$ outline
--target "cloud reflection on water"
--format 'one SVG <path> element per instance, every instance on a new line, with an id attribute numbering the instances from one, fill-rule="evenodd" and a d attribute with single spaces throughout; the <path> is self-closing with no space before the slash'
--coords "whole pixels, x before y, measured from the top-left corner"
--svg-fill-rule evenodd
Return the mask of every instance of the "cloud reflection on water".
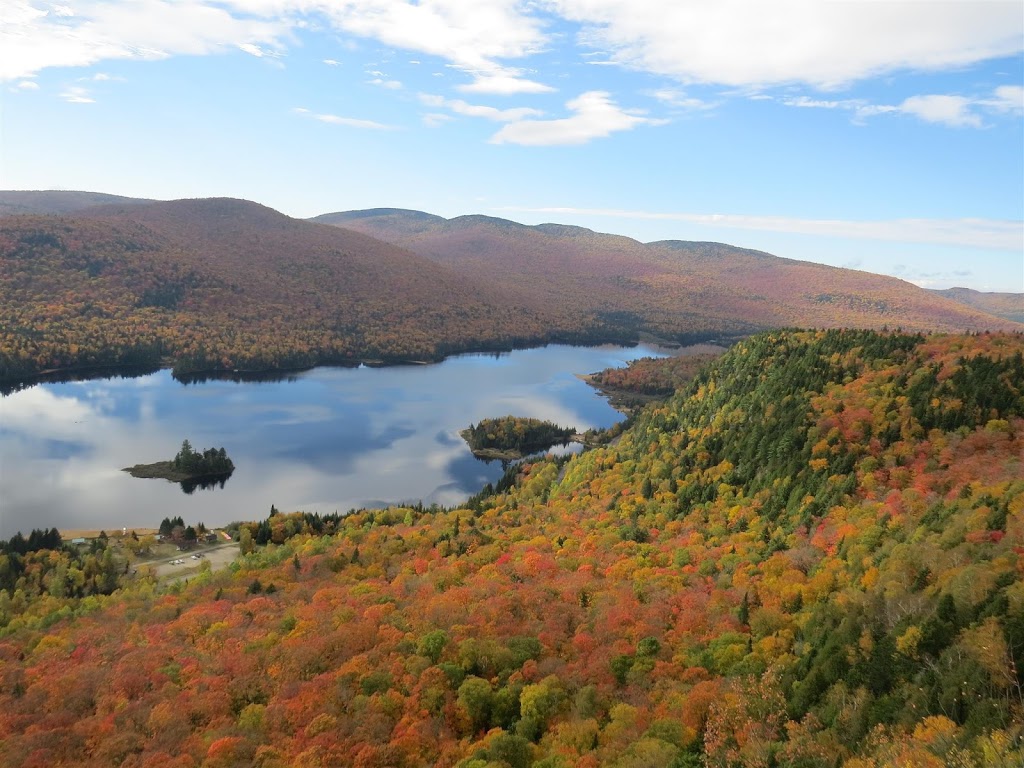
<path id="1" fill-rule="evenodd" d="M 509 414 L 547 419 L 582 430 L 614 423 L 621 417 L 574 374 L 591 372 L 656 352 L 649 348 L 580 348 L 552 346 L 501 355 L 461 355 L 436 365 L 387 368 L 318 368 L 275 382 L 212 381 L 184 386 L 164 371 L 139 377 L 40 385 L 0 398 L 0 537 L 37 527 L 153 527 L 165 516 L 182 515 L 186 520 L 211 525 L 266 516 L 272 503 L 281 509 L 332 512 L 356 507 L 422 499 L 425 503 L 456 504 L 502 475 L 501 464 L 476 461 L 457 432 L 480 419 Z M 186 437 L 199 449 L 224 446 L 237 466 L 226 487 L 185 496 L 177 484 L 132 478 L 119 469 L 172 457 Z"/>

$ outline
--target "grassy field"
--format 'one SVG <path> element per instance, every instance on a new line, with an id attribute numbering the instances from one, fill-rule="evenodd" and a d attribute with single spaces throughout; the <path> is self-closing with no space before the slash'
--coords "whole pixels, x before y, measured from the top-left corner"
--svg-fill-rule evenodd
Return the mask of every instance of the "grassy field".
<path id="1" fill-rule="evenodd" d="M 68 542 L 75 538 L 81 538 L 90 539 L 97 538 L 102 531 L 101 529 L 61 529 L 60 534 L 63 541 Z M 155 535 L 159 532 L 157 528 L 128 528 L 126 534 L 122 534 L 121 530 L 116 529 L 105 531 L 110 539 L 118 539 L 130 537 L 133 532 L 140 537 L 146 535 Z"/>

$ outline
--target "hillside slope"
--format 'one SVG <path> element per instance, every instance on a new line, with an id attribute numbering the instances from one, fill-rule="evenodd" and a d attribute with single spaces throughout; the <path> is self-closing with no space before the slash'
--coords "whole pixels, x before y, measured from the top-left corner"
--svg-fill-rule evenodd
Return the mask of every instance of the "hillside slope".
<path id="1" fill-rule="evenodd" d="M 71 598 L 80 572 L 46 556 L 29 558 L 15 594 L 0 593 L 0 762 L 13 765 L 234 766 L 458 766 L 462 768 L 780 766 L 861 768 L 1019 765 L 1024 757 L 1024 706 L 1020 660 L 1024 655 L 1024 336 L 916 336 L 830 331 L 769 333 L 739 343 L 669 401 L 646 409 L 616 444 L 571 458 L 534 461 L 457 510 L 407 508 L 359 512 L 345 518 L 283 513 L 242 527 L 243 558 L 233 572 L 201 575 L 186 587 L 160 590 L 143 579 L 108 597 Z"/>
<path id="2" fill-rule="evenodd" d="M 75 218 L 17 216 L 0 219 L 0 319 L 0 379 L 74 365 L 153 363 L 169 357 L 179 370 L 291 367 L 366 359 L 432 359 L 452 351 L 535 341 L 548 332 L 547 324 L 528 308 L 515 304 L 494 290 L 411 253 L 360 234 L 293 219 L 251 202 L 214 199 L 93 208 Z"/>
<path id="3" fill-rule="evenodd" d="M 448 220 L 415 211 L 377 209 L 327 214 L 313 219 L 358 231 L 412 250 L 474 278 L 494 280 L 509 295 L 562 310 L 567 315 L 583 315 L 635 332 L 644 331 L 672 338 L 703 333 L 741 333 L 773 327 L 901 327 L 912 330 L 954 330 L 1020 328 L 1014 322 L 942 297 L 895 278 L 776 257 L 769 254 L 718 243 L 667 241 L 644 244 L 626 237 L 596 233 L 585 228 L 551 224 L 531 226 L 484 216 L 463 216 Z"/>
<path id="4" fill-rule="evenodd" d="M 72 217 L 0 215 L 0 379 L 9 383 L 47 370 L 101 366 L 174 364 L 178 372 L 250 370 L 372 360 L 394 361 L 436 359 L 456 351 L 499 349 L 549 342 L 592 343 L 636 341 L 646 335 L 685 343 L 738 337 L 767 328 L 793 325 L 952 330 L 1023 327 L 894 279 L 795 261 L 717 243 L 650 243 L 554 224 L 532 227 L 480 215 L 447 220 L 421 212 L 381 209 L 318 217 L 345 227 L 293 219 L 256 203 L 225 199 L 154 202 L 80 192 L 6 193 L 2 198 L 27 210 L 74 210 Z"/>
<path id="5" fill-rule="evenodd" d="M 996 316 L 1020 323 L 1024 323 L 1024 293 L 981 292 L 966 288 L 952 288 L 934 291 L 943 296 Z"/>

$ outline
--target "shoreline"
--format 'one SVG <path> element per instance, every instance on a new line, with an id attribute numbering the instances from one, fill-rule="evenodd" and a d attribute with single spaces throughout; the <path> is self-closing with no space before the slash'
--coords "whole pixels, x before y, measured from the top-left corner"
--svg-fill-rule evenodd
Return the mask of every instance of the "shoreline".
<path id="1" fill-rule="evenodd" d="M 587 342 L 562 339 L 554 339 L 527 344 L 496 347 L 481 346 L 451 351 L 427 358 L 389 358 L 361 357 L 345 361 L 329 360 L 313 362 L 309 365 L 267 368 L 210 368 L 174 373 L 175 360 L 165 357 L 152 363 L 76 365 L 47 369 L 19 377 L 0 378 L 0 397 L 40 384 L 98 379 L 119 376 L 130 378 L 171 370 L 173 379 L 186 384 L 205 379 L 224 380 L 253 378 L 296 375 L 320 367 L 357 368 L 361 366 L 376 368 L 432 365 L 441 363 L 451 358 L 467 355 L 509 354 L 518 351 L 556 346 L 568 346 L 592 348 L 610 345 L 632 348 L 643 345 L 658 346 L 678 352 L 696 347 L 729 345 L 747 335 L 738 335 L 734 337 L 725 336 L 686 344 L 653 337 L 629 340 L 612 338 Z"/>
<path id="2" fill-rule="evenodd" d="M 672 394 L 664 395 L 652 395 L 634 392 L 629 390 L 603 386 L 595 382 L 596 373 L 574 375 L 598 392 L 601 396 L 606 398 L 610 406 L 623 415 L 630 416 L 636 411 L 651 403 L 667 399 Z"/>

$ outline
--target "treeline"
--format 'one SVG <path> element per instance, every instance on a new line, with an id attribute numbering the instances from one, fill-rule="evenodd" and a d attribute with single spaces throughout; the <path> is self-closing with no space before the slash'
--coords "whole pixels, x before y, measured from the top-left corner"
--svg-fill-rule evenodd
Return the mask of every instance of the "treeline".
<path id="1" fill-rule="evenodd" d="M 253 546 L 263 546 L 269 544 L 280 544 L 298 535 L 318 536 L 333 534 L 338 528 L 344 515 L 337 512 L 324 514 L 303 512 L 282 514 L 272 505 L 268 518 L 258 522 L 239 524 L 239 539 L 243 554 L 252 551 Z"/>
<path id="2" fill-rule="evenodd" d="M 233 461 L 227 456 L 224 447 L 206 449 L 200 453 L 192 448 L 190 443 L 187 439 L 183 441 L 181 449 L 171 461 L 174 470 L 196 477 L 203 476 L 226 475 L 232 473 L 234 469 Z"/>
<path id="3" fill-rule="evenodd" d="M 0 541 L 0 553 L 15 553 L 21 555 L 40 550 L 56 550 L 62 546 L 62 538 L 56 527 L 45 530 L 33 529 L 27 538 L 20 531 L 6 541 Z"/>

